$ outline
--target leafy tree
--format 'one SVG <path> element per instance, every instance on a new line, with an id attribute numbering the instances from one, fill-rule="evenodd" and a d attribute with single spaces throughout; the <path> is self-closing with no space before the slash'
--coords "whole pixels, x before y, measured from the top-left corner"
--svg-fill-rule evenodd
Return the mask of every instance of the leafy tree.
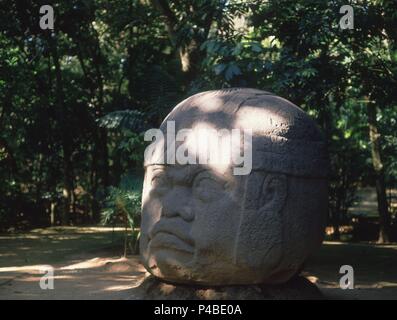
<path id="1" fill-rule="evenodd" d="M 27 228 L 38 225 L 92 223 L 100 220 L 102 212 L 107 212 L 110 218 L 121 214 L 123 224 L 133 215 L 137 224 L 138 206 L 133 209 L 131 192 L 139 192 L 124 185 L 124 175 L 132 170 L 129 179 L 133 180 L 141 176 L 144 144 L 142 132 L 148 128 L 157 127 L 175 104 L 190 94 L 203 90 L 234 86 L 253 87 L 272 91 L 291 100 L 315 118 L 323 130 L 328 143 L 331 163 L 330 222 L 337 232 L 339 224 L 348 221 L 348 210 L 360 185 L 373 185 L 377 188 L 380 222 L 380 241 L 390 241 L 392 210 L 389 191 L 397 185 L 397 142 L 395 133 L 397 124 L 396 92 L 397 56 L 396 2 L 380 0 L 349 1 L 354 8 L 354 30 L 340 30 L 339 25 L 341 0 L 324 1 L 316 0 L 240 1 L 206 0 L 188 1 L 166 0 L 85 0 L 33 1 L 22 0 L 7 3 L 0 1 L 0 180 L 0 228 Z M 55 30 L 41 30 L 39 26 L 39 7 L 45 4 L 53 5 L 55 12 Z"/>
<path id="2" fill-rule="evenodd" d="M 286 96 L 317 116 L 319 123 L 323 128 L 332 151 L 341 153 L 341 148 L 334 143 L 340 143 L 333 132 L 343 109 L 360 109 L 360 105 L 365 104 L 367 116 L 364 120 L 370 133 L 369 138 L 374 175 L 378 198 L 378 205 L 380 228 L 379 242 L 387 242 L 390 238 L 390 216 L 386 199 L 385 168 L 382 153 L 383 145 L 381 129 L 378 122 L 379 106 L 384 106 L 382 112 L 386 108 L 395 108 L 395 92 L 392 92 L 390 84 L 395 82 L 395 34 L 389 24 L 395 19 L 394 5 L 386 5 L 381 1 L 354 1 L 355 13 L 355 30 L 342 30 L 337 26 L 340 18 L 339 9 L 344 3 L 340 1 L 314 1 L 270 1 L 257 5 L 253 19 L 254 26 L 261 30 L 262 38 L 271 37 L 279 41 L 278 57 L 273 61 L 270 69 L 273 74 L 275 91 Z M 337 190 L 340 183 L 338 173 L 341 169 L 340 160 L 333 158 L 334 191 L 330 194 L 338 194 Z M 347 199 L 348 187 L 334 202 L 341 203 L 342 199 Z M 356 127 L 348 130 L 357 130 Z M 362 128 L 362 123 L 357 128 Z M 343 144 L 343 149 L 348 145 Z"/>

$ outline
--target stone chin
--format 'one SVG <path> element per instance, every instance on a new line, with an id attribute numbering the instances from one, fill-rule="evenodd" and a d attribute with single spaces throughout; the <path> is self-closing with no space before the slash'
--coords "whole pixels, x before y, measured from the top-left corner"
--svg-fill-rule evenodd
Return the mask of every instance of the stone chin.
<path id="1" fill-rule="evenodd" d="M 254 266 L 248 264 L 251 258 L 247 250 L 245 257 L 241 257 L 238 265 L 232 256 L 224 257 L 216 257 L 197 254 L 197 250 L 192 251 L 188 250 L 181 250 L 181 244 L 177 240 L 175 248 L 173 244 L 173 240 L 172 236 L 168 239 L 158 237 L 159 241 L 165 241 L 160 246 L 150 240 L 146 251 L 142 253 L 144 265 L 150 273 L 156 277 L 169 282 L 182 284 L 187 283 L 204 286 L 209 285 L 213 286 L 232 285 L 258 284 L 271 283 L 271 284 L 284 282 L 293 276 L 296 270 L 284 270 L 280 273 L 281 248 L 274 248 L 269 252 L 265 258 L 267 262 L 262 261 L 260 265 Z"/>
<path id="2" fill-rule="evenodd" d="M 192 262 L 193 254 L 174 250 L 170 248 L 155 248 L 149 255 L 147 263 L 147 268 L 150 273 L 159 278 L 170 281 L 175 282 L 184 282 L 192 280 L 190 275 L 191 273 Z"/>

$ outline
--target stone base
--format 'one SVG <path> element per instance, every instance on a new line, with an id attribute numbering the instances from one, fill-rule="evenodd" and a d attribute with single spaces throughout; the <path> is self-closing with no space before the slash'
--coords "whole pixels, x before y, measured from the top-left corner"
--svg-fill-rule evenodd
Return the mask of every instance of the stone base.
<path id="1" fill-rule="evenodd" d="M 146 300 L 318 300 L 324 298 L 317 286 L 305 278 L 300 276 L 292 279 L 286 283 L 279 285 L 242 285 L 230 286 L 208 287 L 199 286 L 174 284 L 166 283 L 152 276 L 148 276 L 138 288 L 140 298 Z"/>

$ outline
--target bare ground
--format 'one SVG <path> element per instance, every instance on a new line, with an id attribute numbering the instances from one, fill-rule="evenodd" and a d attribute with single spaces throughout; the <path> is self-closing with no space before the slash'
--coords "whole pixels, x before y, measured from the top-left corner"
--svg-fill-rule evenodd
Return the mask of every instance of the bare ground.
<path id="1" fill-rule="evenodd" d="M 136 289 L 147 274 L 136 256 L 121 258 L 123 231 L 118 229 L 92 227 L 88 228 L 54 228 L 40 229 L 25 234 L 9 235 L 0 235 L 0 299 L 130 299 L 139 298 Z M 370 244 L 350 244 L 331 242 L 326 242 L 318 253 L 309 260 L 303 273 L 307 277 L 319 287 L 327 299 L 397 299 L 397 245 L 381 246 Z M 339 288 L 339 269 L 341 265 L 352 265 L 355 273 L 355 290 L 343 290 Z M 39 285 L 40 279 L 43 274 L 45 265 L 54 266 L 54 290 L 42 290 Z"/>

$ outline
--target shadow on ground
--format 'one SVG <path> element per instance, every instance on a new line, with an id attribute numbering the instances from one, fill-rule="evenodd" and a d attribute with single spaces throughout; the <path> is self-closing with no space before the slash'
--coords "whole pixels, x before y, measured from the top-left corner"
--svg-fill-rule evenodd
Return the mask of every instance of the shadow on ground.
<path id="1" fill-rule="evenodd" d="M 78 228 L 54 228 L 40 229 L 24 234 L 0 235 L 0 299 L 138 299 L 137 289 L 147 274 L 141 264 L 138 257 L 120 258 L 123 247 L 123 229 L 117 229 L 96 227 Z M 334 242 L 325 242 L 320 251 L 307 262 L 303 275 L 318 286 L 328 299 L 397 299 L 397 245 L 383 246 L 371 244 L 353 244 Z M 352 265 L 355 273 L 355 290 L 343 290 L 339 288 L 339 270 L 342 265 Z M 54 267 L 54 290 L 42 290 L 39 285 L 46 264 Z"/>
<path id="2" fill-rule="evenodd" d="M 310 259 L 307 263 L 304 271 L 304 275 L 311 277 L 310 279 L 317 284 L 328 297 L 333 298 L 366 299 L 397 299 L 397 245 L 382 245 L 362 243 L 325 242 L 319 252 Z M 344 290 L 340 289 L 339 284 L 340 278 L 344 275 L 339 273 L 341 265 L 349 265 L 353 267 L 354 271 L 354 290 Z"/>
<path id="3" fill-rule="evenodd" d="M 124 228 L 95 227 L 52 227 L 50 228 L 33 230 L 28 233 L 6 234 L 0 235 L 0 268 L 14 266 L 24 266 L 34 264 L 51 264 L 63 260 L 65 256 L 76 255 L 90 253 L 94 251 L 113 250 L 115 254 L 120 254 L 122 250 L 121 242 L 122 243 Z"/>
<path id="4" fill-rule="evenodd" d="M 145 271 L 139 262 L 138 257 L 120 258 L 123 250 L 124 228 L 88 227 L 84 228 L 70 227 L 60 227 L 58 228 L 38 229 L 28 233 L 9 235 L 0 235 L 0 299 L 124 299 L 126 291 L 132 288 L 143 279 Z M 41 277 L 47 272 L 48 266 L 52 266 L 54 270 L 54 290 L 42 290 L 39 285 Z"/>

